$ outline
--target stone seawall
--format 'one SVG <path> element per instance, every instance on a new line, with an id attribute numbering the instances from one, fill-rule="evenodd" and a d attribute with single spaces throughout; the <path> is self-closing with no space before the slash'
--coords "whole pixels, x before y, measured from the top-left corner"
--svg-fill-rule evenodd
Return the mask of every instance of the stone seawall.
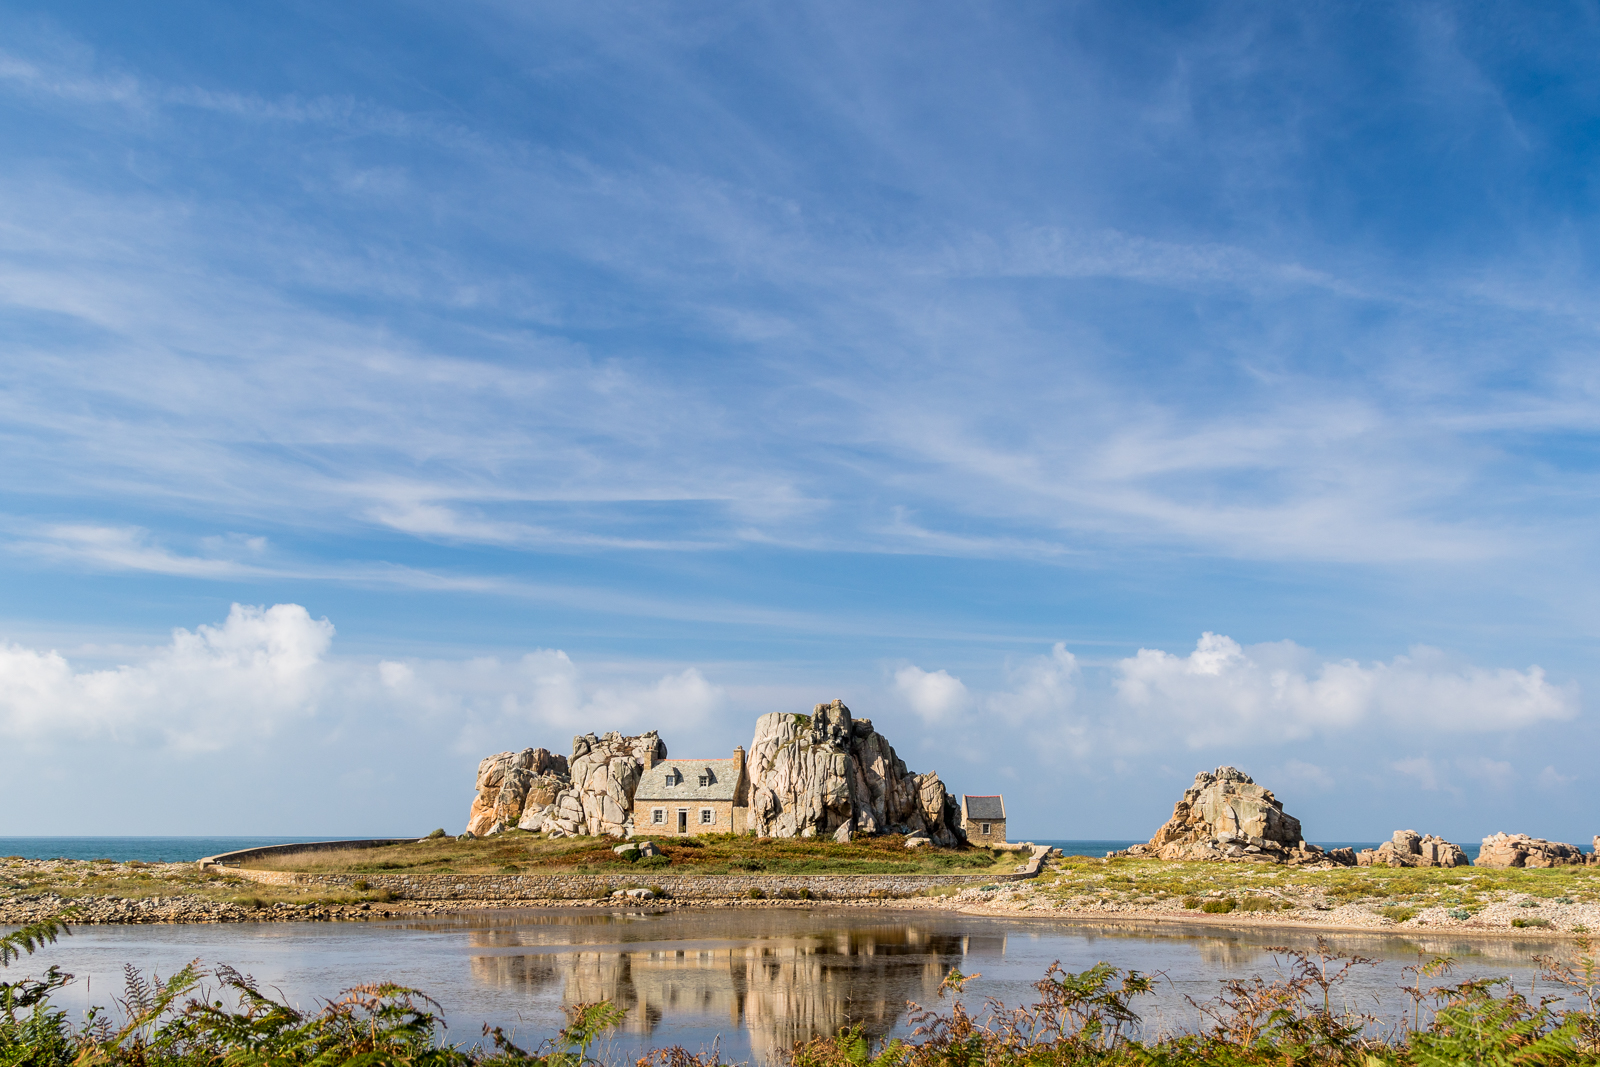
<path id="1" fill-rule="evenodd" d="M 1037 847 L 1023 872 L 981 875 L 679 875 L 653 870 L 607 872 L 603 874 L 534 874 L 472 875 L 373 873 L 326 874 L 252 869 L 235 865 L 264 856 L 398 843 L 402 840 L 377 842 L 328 842 L 305 846 L 279 845 L 208 857 L 200 864 L 227 868 L 229 874 L 263 884 L 299 887 L 316 887 L 354 892 L 386 890 L 400 900 L 593 900 L 608 897 L 616 890 L 656 887 L 670 897 L 685 899 L 727 899 L 748 897 L 753 889 L 772 896 L 806 890 L 817 899 L 858 899 L 879 896 L 910 896 L 930 889 L 1019 881 L 1037 876 L 1048 848 Z"/>

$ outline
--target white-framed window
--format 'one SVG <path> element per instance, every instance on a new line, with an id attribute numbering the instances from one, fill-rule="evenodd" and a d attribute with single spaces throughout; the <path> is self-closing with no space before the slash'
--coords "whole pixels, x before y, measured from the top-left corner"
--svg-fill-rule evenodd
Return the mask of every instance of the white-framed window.
<path id="1" fill-rule="evenodd" d="M 666 823 L 667 809 L 661 808 L 654 808 L 652 811 L 652 825 L 663 825 Z"/>
<path id="2" fill-rule="evenodd" d="M 714 809 L 704 808 L 700 810 L 700 824 L 705 825 L 715 824 L 715 813 Z"/>
<path id="3" fill-rule="evenodd" d="M 980 831 L 982 835 L 991 835 L 991 823 L 980 823 L 981 829 Z"/>
<path id="4" fill-rule="evenodd" d="M 676 768 L 671 768 L 666 772 L 665 779 L 666 786 L 674 786 L 681 783 L 682 779 L 681 772 Z"/>
<path id="5" fill-rule="evenodd" d="M 708 787 L 711 783 L 711 776 L 708 772 L 700 775 L 698 784 L 702 787 Z"/>

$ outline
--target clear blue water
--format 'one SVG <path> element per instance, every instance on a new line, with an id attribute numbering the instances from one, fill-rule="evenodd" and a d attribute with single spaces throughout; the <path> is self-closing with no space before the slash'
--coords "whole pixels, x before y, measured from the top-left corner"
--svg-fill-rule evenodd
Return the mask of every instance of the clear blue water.
<path id="1" fill-rule="evenodd" d="M 1123 849 L 1145 841 L 1119 840 L 1061 840 L 1039 838 L 1034 843 L 1059 847 L 1067 855 L 1103 857 L 1107 852 Z M 1381 842 L 1375 841 L 1318 841 L 1312 842 L 1326 849 L 1349 847 L 1359 851 L 1363 849 L 1376 849 Z M 1475 862 L 1481 846 L 1477 843 L 1460 842 L 1460 846 L 1465 854 Z"/>
<path id="2" fill-rule="evenodd" d="M 79 837 L 0 837 L 0 856 L 19 856 L 30 859 L 64 858 L 81 860 L 108 859 L 119 861 L 136 860 L 147 862 L 191 862 L 206 856 L 239 849 L 294 842 L 336 840 L 340 838 L 308 836 L 258 837 L 106 837 L 83 836 Z M 1039 839 L 1035 843 L 1060 847 L 1066 855 L 1103 857 L 1107 852 L 1126 848 L 1141 841 L 1114 839 Z M 1342 847 L 1377 848 L 1377 841 L 1353 842 L 1315 842 L 1325 848 Z M 1476 859 L 1480 845 L 1463 843 L 1462 848 L 1471 859 Z"/>
<path id="3" fill-rule="evenodd" d="M 146 837 L 73 836 L 69 837 L 0 837 L 0 857 L 19 856 L 26 859 L 64 859 L 84 860 L 109 859 L 120 862 L 135 860 L 146 862 L 193 862 L 203 857 L 241 849 L 277 844 L 338 839 L 311 836 L 245 837 L 213 837 L 191 836 Z"/>

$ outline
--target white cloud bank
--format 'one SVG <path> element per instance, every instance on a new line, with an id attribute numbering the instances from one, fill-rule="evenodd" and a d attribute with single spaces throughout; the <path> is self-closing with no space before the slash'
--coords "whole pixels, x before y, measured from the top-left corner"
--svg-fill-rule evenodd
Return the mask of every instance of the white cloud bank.
<path id="1" fill-rule="evenodd" d="M 616 671 L 614 677 L 591 680 L 560 650 L 536 650 L 509 662 L 494 658 L 367 663 L 329 658 L 335 626 L 292 603 L 263 608 L 235 604 L 221 625 L 174 630 L 170 645 L 143 651 L 134 662 L 107 669 L 78 669 L 60 652 L 0 645 L 0 738 L 32 744 L 111 742 L 134 747 L 203 753 L 245 746 L 296 724 L 326 742 L 339 743 L 341 730 L 421 728 L 431 737 L 476 754 L 513 744 L 565 742 L 548 732 L 651 725 L 693 729 L 725 704 L 724 692 L 692 668 L 644 681 Z"/>
<path id="2" fill-rule="evenodd" d="M 1577 687 L 1552 685 L 1538 665 L 1523 670 L 1493 669 L 1455 663 L 1438 650 L 1419 647 L 1386 663 L 1364 665 L 1352 660 L 1316 662 L 1311 652 L 1288 641 L 1245 648 L 1229 637 L 1206 632 L 1186 658 L 1146 648 L 1116 664 L 1114 682 L 1118 704 L 1148 721 L 1177 732 L 1191 748 L 1231 741 L 1280 742 L 1374 726 L 1453 733 L 1505 731 L 1576 716 L 1579 704 Z"/>
<path id="3" fill-rule="evenodd" d="M 160 744 L 181 750 L 211 751 L 248 738 L 272 733 L 285 723 L 315 715 L 325 680 L 322 663 L 335 629 L 326 619 L 315 620 L 300 605 L 282 604 L 266 609 L 235 604 L 222 625 L 174 630 L 171 645 L 149 652 L 140 663 L 102 670 L 78 671 L 57 651 L 42 652 L 15 645 L 0 646 L 0 736 L 27 741 L 64 736 L 79 740 L 102 738 L 130 744 Z"/>
<path id="4" fill-rule="evenodd" d="M 997 726 L 1031 728 L 1033 740 L 1083 756 L 1097 749 L 1146 752 L 1176 743 L 1192 748 L 1223 746 L 1257 747 L 1368 730 L 1488 733 L 1574 718 L 1580 705 L 1576 686 L 1549 683 L 1541 667 L 1489 669 L 1455 662 L 1437 650 L 1419 647 L 1389 661 L 1364 665 L 1352 660 L 1322 661 L 1307 649 L 1288 641 L 1246 647 L 1226 636 L 1206 632 L 1186 657 L 1148 648 L 1110 665 L 1110 692 L 1086 692 L 1078 659 L 1060 643 L 1048 654 L 1008 665 L 1004 687 L 987 694 L 975 693 L 949 672 L 904 665 L 893 673 L 893 694 L 928 725 L 944 726 L 964 717 L 986 717 Z"/>

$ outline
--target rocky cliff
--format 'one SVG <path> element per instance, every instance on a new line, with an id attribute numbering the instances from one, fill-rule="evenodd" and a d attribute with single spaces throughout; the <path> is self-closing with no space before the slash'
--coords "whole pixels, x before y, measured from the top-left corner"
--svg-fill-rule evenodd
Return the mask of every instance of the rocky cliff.
<path id="1" fill-rule="evenodd" d="M 875 731 L 869 719 L 855 719 L 841 700 L 815 706 L 810 716 L 774 712 L 759 718 L 749 756 L 753 824 L 758 835 L 775 837 L 833 835 L 841 838 L 850 833 L 925 833 L 936 846 L 953 847 L 960 839 L 958 803 L 946 791 L 936 772 L 912 774 L 884 736 Z"/>
<path id="2" fill-rule="evenodd" d="M 1159 829 L 1147 845 L 1136 845 L 1119 855 L 1157 857 L 1167 860 L 1250 860 L 1296 864 L 1327 863 L 1354 865 L 1356 856 L 1347 848 L 1327 852 L 1303 841 L 1300 821 L 1284 812 L 1283 807 L 1271 791 L 1255 783 L 1251 777 L 1232 766 L 1222 766 L 1211 772 L 1200 772 L 1174 808 L 1173 816 Z"/>

